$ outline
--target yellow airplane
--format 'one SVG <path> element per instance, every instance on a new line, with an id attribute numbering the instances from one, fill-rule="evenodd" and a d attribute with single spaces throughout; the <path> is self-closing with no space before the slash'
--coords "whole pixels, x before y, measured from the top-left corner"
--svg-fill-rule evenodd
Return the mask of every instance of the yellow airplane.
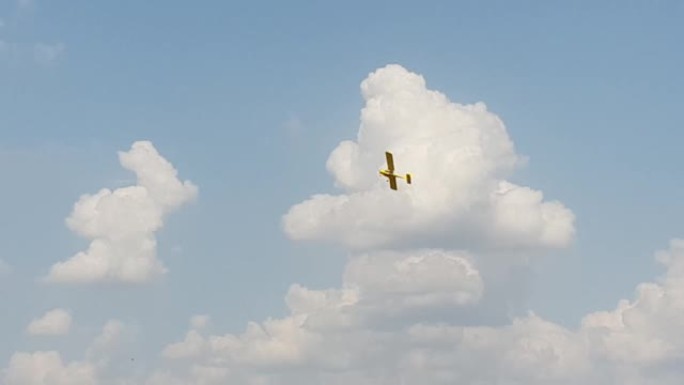
<path id="1" fill-rule="evenodd" d="M 404 178 L 404 176 L 395 174 L 394 172 L 395 168 L 394 169 L 393 155 L 389 152 L 385 152 L 387 164 L 387 169 L 380 169 L 379 173 L 383 176 L 388 178 L 389 183 L 392 190 L 397 190 L 397 185 L 396 178 L 406 179 L 407 184 L 411 184 L 411 174 L 407 173 Z"/>

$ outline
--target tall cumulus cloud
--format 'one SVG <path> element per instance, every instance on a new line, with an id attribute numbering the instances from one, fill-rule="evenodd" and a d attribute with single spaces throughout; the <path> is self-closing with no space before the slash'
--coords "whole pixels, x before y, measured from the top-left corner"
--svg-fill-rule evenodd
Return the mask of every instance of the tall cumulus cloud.
<path id="1" fill-rule="evenodd" d="M 327 160 L 327 168 L 342 193 L 338 195 L 318 194 L 290 209 L 283 219 L 285 232 L 294 240 L 326 240 L 357 249 L 426 243 L 452 246 L 470 242 L 472 247 L 497 248 L 517 247 L 528 248 L 567 246 L 574 236 L 574 214 L 558 201 L 545 201 L 541 192 L 505 180 L 526 160 L 518 155 L 502 121 L 482 103 L 467 105 L 452 102 L 444 94 L 427 88 L 424 78 L 398 65 L 389 65 L 372 73 L 360 84 L 365 103 L 356 140 L 345 140 L 336 147 Z M 400 185 L 399 191 L 391 191 L 376 171 L 385 165 L 384 151 L 393 152 L 398 173 L 412 172 L 413 181 L 411 186 Z"/>
<path id="2" fill-rule="evenodd" d="M 573 344 L 572 332 L 533 316 L 522 315 L 513 322 L 491 327 L 485 307 L 505 306 L 511 295 L 489 285 L 509 274 L 491 268 L 491 260 L 512 259 L 514 254 L 566 247 L 574 237 L 574 214 L 559 201 L 546 201 L 541 192 L 507 180 L 526 160 L 518 155 L 502 121 L 482 103 L 463 105 L 451 102 L 445 95 L 427 88 L 424 78 L 397 65 L 388 65 L 370 74 L 360 85 L 365 102 L 356 141 L 342 141 L 330 154 L 326 164 L 339 194 L 317 194 L 291 208 L 283 217 L 284 232 L 294 240 L 326 241 L 347 247 L 351 252 L 339 288 L 313 289 L 293 284 L 284 298 L 290 313 L 285 317 L 250 323 L 242 334 L 214 335 L 193 327 L 181 341 L 168 345 L 163 354 L 173 368 L 155 374 L 155 378 L 196 384 L 230 382 L 242 384 L 450 384 L 454 383 L 475 384 L 495 375 L 529 376 L 535 365 L 546 364 L 552 367 L 542 379 L 557 378 L 583 362 L 578 347 L 559 363 L 537 351 L 558 342 Z M 376 170 L 384 166 L 384 151 L 393 151 L 398 172 L 412 172 L 413 184 L 391 191 Z M 498 362 L 506 371 L 485 370 L 484 362 Z M 514 361 L 518 351 L 526 360 Z"/>

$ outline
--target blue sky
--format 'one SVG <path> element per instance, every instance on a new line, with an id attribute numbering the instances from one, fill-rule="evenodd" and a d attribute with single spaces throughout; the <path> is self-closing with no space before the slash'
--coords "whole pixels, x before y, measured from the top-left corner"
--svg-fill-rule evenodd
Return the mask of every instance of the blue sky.
<path id="1" fill-rule="evenodd" d="M 0 170 L 4 182 L 0 194 L 0 259 L 12 268 L 0 281 L 2 303 L 0 360 L 2 368 L 16 350 L 60 349 L 66 357 L 78 356 L 107 319 L 118 318 L 143 331 L 135 349 L 150 358 L 142 361 L 152 367 L 160 348 L 184 335 L 190 316 L 209 313 L 221 332 L 241 333 L 246 323 L 287 314 L 283 297 L 293 282 L 317 289 L 339 286 L 348 250 L 324 243 L 293 242 L 282 230 L 281 217 L 295 204 L 316 193 L 337 193 L 324 164 L 339 141 L 356 138 L 363 105 L 358 85 L 374 70 L 395 63 L 425 77 L 428 88 L 440 91 L 456 104 L 481 101 L 504 122 L 518 153 L 529 157 L 529 165 L 514 175 L 513 181 L 543 191 L 546 200 L 559 200 L 575 214 L 576 238 L 569 247 L 545 252 L 528 285 L 528 307 L 541 316 L 566 327 L 576 327 L 585 313 L 613 308 L 620 298 L 632 298 L 636 284 L 652 280 L 663 272 L 652 255 L 682 233 L 684 183 L 680 177 L 681 116 L 679 95 L 684 91 L 684 56 L 678 46 L 684 33 L 684 6 L 677 1 L 579 2 L 432 1 L 424 2 L 205 1 L 200 4 L 176 1 L 1 1 L 0 6 Z M 148 285 L 52 286 L 38 282 L 56 261 L 65 260 L 89 244 L 66 227 L 64 221 L 81 195 L 135 183 L 134 175 L 120 167 L 116 153 L 146 139 L 178 170 L 179 178 L 198 185 L 198 199 L 170 215 L 158 235 L 158 255 L 170 272 L 161 282 Z M 68 339 L 37 340 L 23 332 L 30 320 L 55 307 L 71 309 L 75 325 Z"/>

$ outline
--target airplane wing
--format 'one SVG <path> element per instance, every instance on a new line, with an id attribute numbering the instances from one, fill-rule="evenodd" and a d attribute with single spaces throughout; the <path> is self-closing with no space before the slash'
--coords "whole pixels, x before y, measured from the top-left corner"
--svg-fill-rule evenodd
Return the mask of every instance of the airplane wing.
<path id="1" fill-rule="evenodd" d="M 386 158 L 388 169 L 390 172 L 394 171 L 393 155 L 389 152 L 386 152 Z"/>
<path id="2" fill-rule="evenodd" d="M 397 180 L 396 176 L 392 175 L 391 174 L 388 178 L 390 184 L 390 188 L 394 190 L 397 190 Z"/>

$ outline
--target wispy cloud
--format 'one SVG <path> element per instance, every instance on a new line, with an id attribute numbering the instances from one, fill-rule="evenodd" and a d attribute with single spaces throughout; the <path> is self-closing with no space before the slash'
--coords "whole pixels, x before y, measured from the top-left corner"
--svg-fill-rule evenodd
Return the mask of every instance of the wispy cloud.
<path id="1" fill-rule="evenodd" d="M 12 269 L 11 268 L 4 260 L 0 259 L 0 276 L 6 275 L 10 273 L 11 273 Z"/>
<path id="2" fill-rule="evenodd" d="M 302 121 L 298 116 L 293 114 L 287 119 L 283 125 L 287 135 L 291 139 L 299 139 L 304 133 L 304 125 Z"/>
<path id="3" fill-rule="evenodd" d="M 23 64 L 32 62 L 39 65 L 46 66 L 54 65 L 56 63 L 66 55 L 66 43 L 59 41 L 48 43 L 41 41 L 31 41 L 29 40 L 21 42 L 15 39 L 4 38 L 0 37 L 0 59 L 7 60 L 17 63 Z M 16 3 L 16 12 L 9 20 L 0 18 L 0 31 L 4 30 L 13 31 L 16 27 L 25 23 L 26 15 L 31 13 L 37 4 L 32 0 L 18 0 Z"/>
<path id="4" fill-rule="evenodd" d="M 11 48 L 10 43 L 7 42 L 7 41 L 0 39 L 0 58 L 7 57 L 7 56 L 9 53 Z"/>
<path id="5" fill-rule="evenodd" d="M 38 43 L 34 45 L 33 50 L 33 56 L 36 62 L 43 65 L 52 65 L 65 55 L 66 49 L 65 43 L 58 43 L 49 44 L 43 43 Z"/>
<path id="6" fill-rule="evenodd" d="M 32 9 L 36 4 L 35 0 L 17 0 L 17 4 L 20 9 Z"/>

